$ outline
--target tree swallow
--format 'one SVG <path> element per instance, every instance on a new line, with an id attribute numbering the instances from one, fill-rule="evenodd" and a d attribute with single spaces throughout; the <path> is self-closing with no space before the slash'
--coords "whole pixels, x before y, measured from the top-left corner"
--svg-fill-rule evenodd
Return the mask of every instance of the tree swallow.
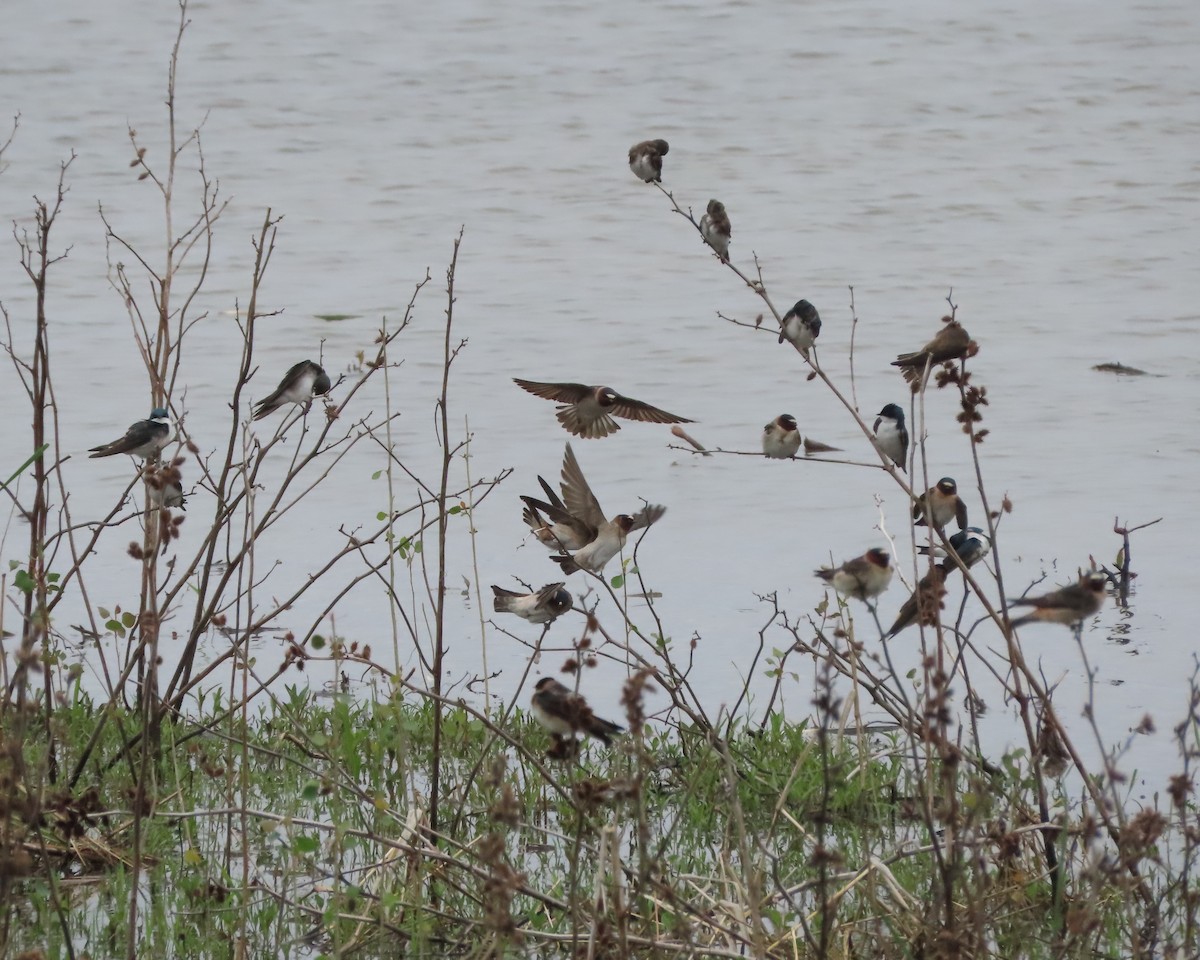
<path id="1" fill-rule="evenodd" d="M 927 363 L 931 369 L 941 363 L 961 358 L 966 355 L 971 343 L 968 333 L 956 320 L 947 319 L 944 326 L 930 341 L 917 351 L 899 355 L 892 365 L 901 368 L 905 380 L 912 385 L 914 392 L 920 389 L 920 381 Z"/>
<path id="2" fill-rule="evenodd" d="M 605 745 L 611 745 L 613 736 L 624 732 L 624 728 L 617 724 L 597 717 L 581 695 L 572 691 L 552 677 L 544 677 L 537 682 L 531 701 L 532 711 L 537 721 L 557 739 L 572 739 L 578 731 L 601 740 Z"/>
<path id="3" fill-rule="evenodd" d="M 986 556 L 991 548 L 991 541 L 985 532 L 977 527 L 969 527 L 953 534 L 948 540 L 950 547 L 966 567 L 970 568 Z M 936 543 L 930 548 L 927 543 L 917 546 L 918 553 L 922 555 L 931 555 L 938 560 L 949 556 L 947 550 Z M 948 564 L 948 569 L 953 566 Z"/>
<path id="4" fill-rule="evenodd" d="M 1009 602 L 1010 606 L 1033 606 L 1033 612 L 1011 621 L 1014 628 L 1036 621 L 1074 626 L 1097 613 L 1103 605 L 1108 580 L 1104 574 L 1093 571 L 1082 575 L 1076 583 L 1039 597 L 1014 599 Z"/>
<path id="5" fill-rule="evenodd" d="M 546 585 L 535 593 L 525 594 L 505 589 L 495 585 L 491 587 L 494 593 L 494 610 L 499 613 L 511 613 L 535 624 L 551 623 L 559 616 L 572 609 L 572 599 L 563 582 L 559 582 Z"/>
<path id="6" fill-rule="evenodd" d="M 806 358 L 820 332 L 821 322 L 818 312 L 808 300 L 800 300 L 783 316 L 778 341 L 781 345 L 786 339 Z"/>
<path id="7" fill-rule="evenodd" d="M 712 248 L 723 262 L 729 262 L 729 245 L 731 238 L 731 225 L 724 206 L 719 200 L 711 199 L 707 206 L 707 212 L 700 218 L 699 227 L 703 238 Z"/>
<path id="8" fill-rule="evenodd" d="M 835 568 L 822 568 L 815 571 L 815 575 L 831 585 L 838 593 L 867 603 L 884 592 L 890 583 L 893 573 L 888 552 L 880 548 L 872 548 L 863 555 L 850 560 Z"/>
<path id="9" fill-rule="evenodd" d="M 150 503 L 155 509 L 165 508 L 186 510 L 185 499 L 181 482 L 181 474 L 178 467 L 173 463 L 148 469 L 144 476 L 149 496 Z"/>
<path id="10" fill-rule="evenodd" d="M 325 395 L 331 388 L 330 378 L 321 366 L 309 360 L 305 360 L 296 364 L 287 371 L 276 390 L 255 405 L 253 416 L 254 421 L 263 419 L 284 405 L 290 403 L 303 405 L 307 413 L 314 397 Z"/>
<path id="11" fill-rule="evenodd" d="M 956 519 L 960 530 L 967 529 L 967 509 L 964 501 L 958 496 L 956 483 L 954 479 L 944 476 L 935 486 L 919 497 L 913 508 L 913 517 L 916 526 L 927 525 L 927 512 L 931 514 L 933 525 L 940 530 L 952 519 Z"/>
<path id="12" fill-rule="evenodd" d="M 893 403 L 887 405 L 880 411 L 873 428 L 878 446 L 902 471 L 906 471 L 907 455 L 909 437 L 905 422 L 905 413 L 899 405 Z"/>
<path id="13" fill-rule="evenodd" d="M 769 458 L 786 459 L 795 457 L 801 445 L 801 439 L 795 419 L 789 414 L 782 414 L 775 420 L 765 426 L 762 436 L 763 454 Z M 815 441 L 811 437 L 803 440 L 805 456 L 826 452 L 836 452 L 840 449 Z"/>
<path id="14" fill-rule="evenodd" d="M 621 429 L 612 415 L 631 420 L 658 423 L 690 423 L 694 421 L 664 411 L 641 401 L 621 396 L 607 386 L 591 386 L 575 383 L 543 383 L 514 378 L 516 384 L 533 395 L 560 403 L 555 416 L 568 432 L 586 439 L 603 438 Z"/>
<path id="15" fill-rule="evenodd" d="M 946 593 L 944 584 L 947 572 L 955 566 L 949 561 L 944 561 L 940 564 L 935 564 L 920 580 L 915 591 L 903 604 L 892 626 L 884 638 L 889 639 L 916 622 L 929 626 L 935 625 L 940 619 L 942 600 Z"/>
<path id="16" fill-rule="evenodd" d="M 660 139 L 642 141 L 630 148 L 628 156 L 630 170 L 646 183 L 661 182 L 662 164 L 662 157 L 669 152 L 669 145 L 667 141 Z"/>
<path id="17" fill-rule="evenodd" d="M 168 410 L 160 407 L 152 410 L 148 419 L 136 422 L 129 427 L 123 437 L 109 443 L 90 448 L 89 453 L 90 458 L 107 457 L 122 453 L 149 459 L 156 457 L 167 444 L 171 430 Z"/>

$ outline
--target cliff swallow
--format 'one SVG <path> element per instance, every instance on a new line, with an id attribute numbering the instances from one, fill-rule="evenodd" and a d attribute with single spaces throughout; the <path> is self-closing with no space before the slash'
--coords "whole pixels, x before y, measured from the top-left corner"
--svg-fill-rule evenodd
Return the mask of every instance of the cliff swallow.
<path id="1" fill-rule="evenodd" d="M 802 442 L 795 419 L 789 414 L 783 414 L 765 426 L 762 435 L 762 446 L 764 455 L 769 458 L 786 459 L 796 457 Z M 803 439 L 805 457 L 816 453 L 837 452 L 841 449 L 814 440 L 810 437 Z"/>
<path id="2" fill-rule="evenodd" d="M 549 483 L 538 477 L 550 499 L 548 503 L 525 496 L 521 498 L 526 505 L 526 522 L 535 527 L 535 533 L 542 542 L 555 549 L 575 552 L 573 557 L 563 552 L 552 557 L 568 575 L 582 568 L 598 573 L 611 558 L 621 551 L 629 532 L 654 524 L 666 511 L 664 506 L 648 505 L 633 516 L 620 514 L 609 521 L 584 476 L 569 442 L 565 450 L 561 478 L 562 500 L 555 496 Z"/>
<path id="3" fill-rule="evenodd" d="M 563 582 L 547 584 L 537 592 L 525 594 L 492 585 L 494 596 L 494 610 L 499 613 L 511 613 L 535 624 L 551 623 L 559 616 L 572 609 L 572 599 Z"/>
<path id="4" fill-rule="evenodd" d="M 776 419 L 765 425 L 762 436 L 762 447 L 764 455 L 769 458 L 784 459 L 795 457 L 801 445 L 801 438 L 796 420 L 789 414 L 782 414 Z"/>
<path id="5" fill-rule="evenodd" d="M 955 479 L 943 476 L 934 487 L 918 497 L 912 513 L 916 526 L 926 525 L 928 518 L 927 514 L 931 514 L 933 525 L 940 530 L 952 519 L 956 519 L 960 530 L 966 529 L 967 523 L 967 509 L 964 501 L 958 495 Z"/>
<path id="6" fill-rule="evenodd" d="M 835 568 L 822 568 L 815 571 L 815 575 L 831 585 L 839 593 L 866 603 L 884 592 L 890 583 L 893 573 L 888 552 L 880 548 L 872 548 L 863 555 L 850 560 Z"/>
<path id="7" fill-rule="evenodd" d="M 524 496 L 520 497 L 525 504 L 523 519 L 533 530 L 540 542 L 555 551 L 571 551 L 581 549 L 594 540 L 606 517 L 581 470 L 571 445 L 567 441 L 561 472 L 561 487 L 564 499 L 560 499 L 547 481 L 539 475 L 538 480 L 547 496 L 547 502 Z"/>
<path id="8" fill-rule="evenodd" d="M 276 390 L 255 405 L 253 416 L 253 420 L 261 420 L 286 404 L 291 403 L 302 405 L 307 413 L 314 397 L 326 394 L 331 388 L 330 378 L 321 366 L 309 360 L 304 360 L 291 367 L 284 376 Z"/>
<path id="9" fill-rule="evenodd" d="M 611 745 L 613 736 L 624 732 L 624 728 L 617 724 L 597 717 L 581 695 L 570 690 L 552 677 L 543 677 L 537 683 L 531 699 L 532 712 L 539 723 L 557 739 L 573 738 L 578 731 L 599 739 L 606 745 Z"/>
<path id="10" fill-rule="evenodd" d="M 906 471 L 907 455 L 909 437 L 905 422 L 905 414 L 900 406 L 893 403 L 885 406 L 875 420 L 873 430 L 879 447 L 902 471 Z"/>
<path id="11" fill-rule="evenodd" d="M 950 319 L 934 337 L 920 349 L 914 352 L 900 355 L 891 364 L 901 368 L 905 380 L 912 384 L 914 392 L 920 389 L 921 378 L 928 363 L 931 369 L 941 363 L 961 358 L 966 355 L 971 343 L 968 333 L 956 320 Z"/>
<path id="12" fill-rule="evenodd" d="M 820 332 L 821 322 L 819 314 L 815 307 L 807 300 L 798 300 L 782 319 L 778 342 L 782 344 L 786 339 L 806 358 Z"/>
<path id="13" fill-rule="evenodd" d="M 1039 621 L 1073 626 L 1096 614 L 1103 605 L 1106 593 L 1107 578 L 1104 574 L 1094 571 L 1082 575 L 1076 583 L 1039 597 L 1010 600 L 1010 606 L 1031 606 L 1035 608 L 1032 612 L 1012 621 L 1013 628 L 1035 621 Z"/>
<path id="14" fill-rule="evenodd" d="M 662 157 L 669 152 L 669 145 L 667 141 L 660 139 L 642 141 L 630 148 L 628 156 L 631 171 L 646 183 L 661 182 L 662 164 Z"/>
<path id="15" fill-rule="evenodd" d="M 729 245 L 731 238 L 731 225 L 724 206 L 719 200 L 711 199 L 707 206 L 707 212 L 700 218 L 699 227 L 703 238 L 713 249 L 724 263 L 729 261 Z"/>
<path id="16" fill-rule="evenodd" d="M 148 419 L 133 423 L 122 437 L 109 443 L 90 448 L 89 458 L 109 457 L 118 454 L 125 454 L 149 459 L 157 456 L 167 444 L 171 430 L 168 410 L 160 407 L 152 410 Z"/>
<path id="17" fill-rule="evenodd" d="M 892 626 L 885 636 L 888 640 L 915 622 L 930 626 L 935 625 L 940 619 L 942 600 L 946 593 L 944 584 L 946 576 L 950 569 L 955 569 L 951 561 L 944 561 L 940 564 L 935 564 L 920 580 L 915 591 L 903 604 Z"/>
<path id="18" fill-rule="evenodd" d="M 970 568 L 986 556 L 991 548 L 991 541 L 987 534 L 978 527 L 969 527 L 954 534 L 947 539 L 950 547 L 966 567 Z M 938 559 L 946 558 L 948 554 L 945 548 L 935 543 L 931 549 L 927 543 L 917 546 L 918 553 L 922 555 L 930 555 Z"/>
<path id="19" fill-rule="evenodd" d="M 621 396 L 607 386 L 591 386 L 575 383 L 543 383 L 514 378 L 516 384 L 533 395 L 560 403 L 555 416 L 568 432 L 586 439 L 603 438 L 621 429 L 612 416 L 638 421 L 657 423 L 689 423 L 694 421 L 667 412 L 638 400 Z"/>

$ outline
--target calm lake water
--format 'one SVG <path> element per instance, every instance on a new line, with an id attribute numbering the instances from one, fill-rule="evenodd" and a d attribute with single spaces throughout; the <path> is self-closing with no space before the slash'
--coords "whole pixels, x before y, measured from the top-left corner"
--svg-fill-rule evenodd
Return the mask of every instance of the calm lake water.
<path id="1" fill-rule="evenodd" d="M 470 342 L 454 370 L 451 424 L 470 423 L 475 477 L 517 471 L 476 513 L 481 586 L 558 578 L 540 547 L 525 543 L 517 497 L 557 474 L 565 438 L 549 405 L 514 388 L 510 377 L 603 383 L 699 421 L 691 432 L 709 446 L 753 451 L 764 422 L 791 411 L 805 432 L 865 460 L 871 452 L 842 409 L 788 347 L 719 320 L 716 312 L 751 320 L 761 308 L 656 191 L 632 178 L 624 158 L 630 143 L 652 136 L 670 140 L 664 184 L 698 214 L 711 196 L 724 200 L 733 224 L 733 261 L 746 266 L 754 250 L 778 305 L 806 297 L 822 310 L 821 362 L 848 391 L 849 294 L 856 290 L 855 393 L 865 416 L 907 395 L 889 360 L 933 334 L 951 287 L 961 320 L 981 345 L 975 377 L 989 388 L 983 467 L 991 500 L 1013 499 L 1000 541 L 1009 588 L 1016 593 L 1044 573 L 1064 584 L 1090 556 L 1111 564 L 1119 546 L 1112 520 L 1164 522 L 1134 537 L 1137 590 L 1128 617 L 1109 604 L 1085 640 L 1097 683 L 1097 718 L 1109 746 L 1123 743 L 1148 710 L 1159 732 L 1132 738 L 1135 795 L 1157 792 L 1175 767 L 1171 728 L 1183 715 L 1197 648 L 1190 563 L 1199 537 L 1197 407 L 1200 396 L 1200 73 L 1194 66 L 1200 23 L 1194 5 L 870 3 L 413 4 L 297 1 L 287 4 L 194 4 L 184 44 L 178 95 L 182 131 L 202 123 L 206 169 L 228 199 L 182 377 L 188 428 L 206 454 L 226 437 L 237 345 L 232 309 L 248 295 L 253 237 L 267 208 L 285 217 L 264 291 L 265 305 L 253 395 L 261 398 L 287 366 L 321 349 L 332 371 L 370 347 L 383 315 L 396 318 L 428 266 L 439 283 L 460 223 L 464 226 L 455 327 Z M 3 217 L 28 227 L 33 195 L 51 197 L 59 163 L 74 152 L 67 202 L 53 240 L 70 254 L 54 271 L 50 296 L 58 402 L 76 521 L 103 515 L 133 469 L 125 458 L 91 461 L 81 454 L 147 414 L 148 393 L 123 304 L 107 283 L 101 205 L 117 230 L 162 263 L 163 214 L 154 190 L 130 169 L 129 124 L 160 169 L 166 152 L 163 103 L 176 6 L 68 1 L 13 9 L 0 70 L 0 112 L 22 116 L 0 183 Z M 902 495 L 879 470 L 679 453 L 665 428 L 631 423 L 609 440 L 574 443 L 585 472 L 607 510 L 636 509 L 639 497 L 670 506 L 639 555 L 668 633 L 680 644 L 699 635 L 694 681 L 713 715 L 736 698 L 768 613 L 755 596 L 772 591 L 798 616 L 823 595 L 812 568 L 880 543 L 876 495 L 903 552 L 908 537 Z M 281 562 L 261 591 L 284 597 L 384 506 L 379 447 L 364 442 L 258 555 Z M 443 294 L 431 284 L 400 344 L 398 454 L 432 480 Z M 1097 752 L 1079 715 L 1088 690 L 1078 651 L 1064 628 L 1034 627 L 1022 632 L 1087 753 Z M 953 397 L 930 393 L 930 472 L 959 477 L 977 521 L 982 517 Z M 352 591 L 323 629 L 391 651 L 388 600 L 375 580 Z M 93 605 L 136 604 L 138 567 L 124 555 L 132 526 L 107 533 L 88 585 Z M 454 592 L 450 673 L 462 679 L 481 668 L 477 601 Z M 302 631 L 360 567 L 350 566 L 255 645 L 263 670 L 277 663 L 284 628 Z M 33 299 L 11 239 L 0 262 L 0 293 L 24 349 Z M 12 467 L 27 443 L 27 401 L 11 373 L 1 379 L 4 449 Z M 493 693 L 512 691 L 525 661 L 525 648 L 487 628 Z M 617 715 L 621 670 L 590 671 L 585 689 L 600 710 Z M 797 658 L 785 705 L 796 719 L 808 714 L 812 664 Z M 986 689 L 992 748 L 1021 737 L 994 689 Z M 180 550 L 195 550 L 211 500 L 195 493 Z M 451 585 L 472 578 L 470 544 L 460 535 L 451 553 Z M 196 208 L 198 179 L 189 153 L 177 217 Z M 1156 375 L 1119 379 L 1090 368 L 1118 359 Z M 21 559 L 25 527 L 8 522 L 2 560 Z M 892 644 L 899 669 L 918 662 L 913 632 Z M 895 583 L 880 604 L 887 623 L 907 594 Z M 56 627 L 73 639 L 76 612 L 61 615 Z M 383 409 L 376 391 L 359 412 Z"/>

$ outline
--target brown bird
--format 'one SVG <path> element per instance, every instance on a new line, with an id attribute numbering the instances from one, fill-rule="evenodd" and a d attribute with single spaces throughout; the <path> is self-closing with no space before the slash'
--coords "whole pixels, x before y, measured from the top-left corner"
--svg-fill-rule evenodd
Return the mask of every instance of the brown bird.
<path id="1" fill-rule="evenodd" d="M 667 412 L 641 401 L 619 395 L 608 386 L 592 386 L 576 383 L 543 383 L 514 378 L 516 384 L 533 395 L 560 403 L 556 417 L 569 433 L 589 439 L 606 437 L 620 429 L 612 415 L 631 420 L 658 423 L 689 423 L 694 421 Z"/>
<path id="2" fill-rule="evenodd" d="M 892 365 L 901 368 L 905 380 L 912 385 L 914 392 L 920 389 L 922 376 L 927 364 L 930 368 L 952 360 L 961 358 L 967 354 L 971 341 L 966 329 L 955 320 L 949 319 L 935 337 L 917 351 L 899 355 Z"/>
<path id="3" fill-rule="evenodd" d="M 552 677 L 544 677 L 537 682 L 531 701 L 532 712 L 539 723 L 553 735 L 556 740 L 572 739 L 578 731 L 599 739 L 606 745 L 611 745 L 613 736 L 624 732 L 624 728 L 617 724 L 597 717 L 581 695 L 572 691 Z"/>
<path id="4" fill-rule="evenodd" d="M 630 148 L 628 156 L 631 171 L 646 183 L 661 182 L 662 164 L 662 157 L 669 152 L 669 145 L 667 141 L 660 139 L 642 141 Z"/>
<path id="5" fill-rule="evenodd" d="M 932 517 L 932 526 L 942 530 L 951 519 L 956 519 L 960 530 L 966 529 L 968 520 L 966 503 L 958 496 L 956 482 L 953 478 L 943 477 L 935 486 L 918 497 L 913 509 L 913 518 L 916 526 L 926 526 Z"/>
<path id="6" fill-rule="evenodd" d="M 572 609 L 572 599 L 563 582 L 559 582 L 546 585 L 535 593 L 521 593 L 492 585 L 494 596 L 494 611 L 513 614 L 535 624 L 544 624 L 551 623 L 559 616 Z"/>
<path id="7" fill-rule="evenodd" d="M 1033 606 L 1035 610 L 1012 621 L 1013 628 L 1037 621 L 1074 626 L 1097 613 L 1102 606 L 1106 595 L 1107 577 L 1099 572 L 1093 571 L 1082 575 L 1076 583 L 1039 597 L 1017 599 L 1010 601 L 1010 606 Z"/>
<path id="8" fill-rule="evenodd" d="M 585 478 L 569 443 L 567 443 L 562 470 L 562 500 L 555 495 L 553 489 L 542 477 L 538 478 L 549 498 L 549 503 L 526 496 L 521 497 L 526 506 L 523 516 L 541 542 L 554 550 L 575 551 L 574 557 L 562 553 L 553 557 L 567 575 L 583 568 L 599 573 L 605 564 L 622 549 L 630 532 L 652 525 L 665 514 L 666 508 L 659 505 L 647 505 L 635 515 L 618 515 L 608 520 Z"/>
<path id="9" fill-rule="evenodd" d="M 712 198 L 706 208 L 707 212 L 700 219 L 699 226 L 703 239 L 713 248 L 723 263 L 729 261 L 729 245 L 731 238 L 731 225 L 723 203 Z"/>
<path id="10" fill-rule="evenodd" d="M 815 571 L 817 577 L 832 585 L 837 592 L 869 604 L 873 598 L 879 596 L 889 585 L 893 575 L 888 552 L 880 548 L 872 548 L 863 555 L 850 560 L 835 568 L 822 568 Z"/>
<path id="11" fill-rule="evenodd" d="M 916 589 L 902 606 L 892 626 L 884 638 L 889 639 L 916 622 L 929 626 L 934 625 L 939 621 L 943 598 L 947 592 L 944 585 L 947 573 L 955 567 L 952 561 L 948 560 L 933 566 L 919 581 Z"/>

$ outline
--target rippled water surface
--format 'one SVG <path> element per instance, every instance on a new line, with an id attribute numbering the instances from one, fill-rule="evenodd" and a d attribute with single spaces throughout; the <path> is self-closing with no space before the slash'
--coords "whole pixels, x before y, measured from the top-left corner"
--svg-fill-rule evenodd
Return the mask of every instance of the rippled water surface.
<path id="1" fill-rule="evenodd" d="M 733 222 L 733 260 L 746 267 L 755 251 L 777 304 L 807 297 L 822 310 L 821 363 L 849 391 L 850 285 L 856 300 L 855 394 L 866 416 L 906 394 L 888 360 L 931 336 L 951 288 L 962 321 L 982 346 L 973 369 L 989 390 L 983 465 L 990 498 L 1012 497 L 1000 544 L 1009 587 L 1066 582 L 1089 556 L 1111 563 L 1119 545 L 1112 520 L 1165 520 L 1134 538 L 1137 592 L 1127 617 L 1110 604 L 1086 636 L 1103 736 L 1120 744 L 1148 710 L 1161 732 L 1133 740 L 1140 793 L 1159 789 L 1174 765 L 1170 728 L 1183 714 L 1196 647 L 1190 564 L 1197 540 L 1200 252 L 1200 74 L 1194 67 L 1200 23 L 1193 5 L 762 3 L 635 5 L 564 3 L 193 4 L 177 94 L 182 131 L 202 122 L 205 168 L 228 199 L 182 378 L 188 391 L 172 398 L 205 454 L 223 443 L 236 367 L 233 309 L 248 296 L 253 236 L 268 209 L 284 216 L 263 296 L 275 316 L 262 320 L 256 397 L 292 362 L 323 349 L 329 368 L 343 368 L 372 343 L 382 316 L 397 317 L 428 266 L 440 283 L 456 231 L 465 224 L 455 325 L 470 342 L 454 370 L 451 424 L 470 418 L 474 476 L 517 471 L 476 513 L 481 584 L 549 580 L 557 572 L 524 536 L 516 497 L 557 473 L 564 439 L 550 405 L 516 390 L 510 376 L 606 383 L 698 421 L 692 432 L 708 446 L 755 450 L 762 425 L 786 409 L 815 437 L 870 459 L 850 419 L 790 349 L 716 317 L 751 319 L 762 309 L 658 193 L 630 176 L 627 146 L 650 135 L 671 141 L 664 182 L 684 207 L 722 198 Z M 129 125 L 160 169 L 166 149 L 163 103 L 175 5 L 67 1 L 12 10 L 0 72 L 3 108 L 22 117 L 0 181 L 4 217 L 28 228 L 33 196 L 51 197 L 59 162 L 76 154 L 54 243 L 70 253 L 54 270 L 49 297 L 59 409 L 76 521 L 101 516 L 131 473 L 130 463 L 79 456 L 146 413 L 148 391 L 121 300 L 107 284 L 102 208 L 116 229 L 161 264 L 162 206 L 130 167 Z M 680 643 L 698 635 L 696 685 L 713 712 L 736 697 L 768 612 L 755 596 L 772 591 L 797 615 L 821 599 L 812 568 L 879 542 L 877 497 L 904 553 L 908 535 L 900 493 L 878 470 L 733 457 L 696 458 L 670 448 L 666 428 L 632 424 L 605 441 L 574 444 L 601 502 L 612 511 L 635 508 L 640 496 L 670 507 L 639 553 L 668 633 Z M 363 443 L 259 554 L 281 561 L 262 591 L 282 598 L 384 506 L 378 446 Z M 399 454 L 432 477 L 443 295 L 431 285 L 401 343 Z M 1026 656 L 1037 658 L 1072 721 L 1087 695 L 1086 672 L 1065 629 L 1024 630 Z M 977 519 L 983 516 L 953 397 L 930 393 L 929 471 L 959 477 Z M 391 651 L 388 600 L 375 580 L 350 593 L 324 629 Z M 125 555 L 129 526 L 105 535 L 89 592 L 93 604 L 136 603 L 136 567 Z M 456 678 L 478 672 L 481 655 L 476 601 L 455 591 L 450 669 Z M 0 291 L 19 343 L 27 343 L 32 298 L 11 240 L 0 263 Z M 514 688 L 526 650 L 488 629 L 494 692 Z M 2 379 L 9 461 L 26 446 L 27 403 L 11 373 Z M 620 673 L 602 668 L 585 681 L 597 706 L 616 713 Z M 808 712 L 812 663 L 794 660 L 801 679 L 785 690 L 790 714 Z M 335 593 L 332 586 L 276 625 L 303 631 Z M 194 550 L 211 501 L 195 493 L 181 547 Z M 986 735 L 993 746 L 1020 738 L 1004 711 L 994 709 Z M 181 218 L 197 204 L 192 153 L 177 186 Z M 473 574 L 464 537 L 451 553 L 452 585 Z M 1156 375 L 1119 379 L 1090 368 L 1116 359 Z M 892 644 L 901 670 L 917 662 L 915 633 Z M 24 527 L 9 523 L 3 560 L 21 558 Z M 278 658 L 275 632 L 255 647 L 264 665 Z M 897 583 L 880 604 L 886 621 L 905 596 Z"/>

